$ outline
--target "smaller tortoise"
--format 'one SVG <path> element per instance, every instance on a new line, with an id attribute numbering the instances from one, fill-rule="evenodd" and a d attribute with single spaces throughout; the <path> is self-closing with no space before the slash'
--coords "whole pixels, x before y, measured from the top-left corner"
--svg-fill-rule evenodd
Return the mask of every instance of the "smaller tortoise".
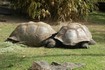
<path id="1" fill-rule="evenodd" d="M 78 23 L 72 23 L 67 26 L 60 27 L 62 28 L 57 32 L 59 33 L 57 33 L 52 37 L 46 40 L 46 42 L 48 42 L 50 43 L 46 46 L 49 47 L 53 47 L 57 44 L 60 44 L 56 42 L 59 42 L 57 41 L 61 42 L 60 45 L 62 42 L 63 45 L 68 46 L 69 46 L 70 49 L 70 47 L 74 48 L 79 47 L 77 48 L 83 47 L 84 48 L 88 48 L 90 44 L 91 45 L 92 45 L 96 43 L 92 38 L 92 36 L 90 32 L 86 26 Z M 55 41 L 55 45 L 51 43 L 53 42 Z"/>
<path id="2" fill-rule="evenodd" d="M 35 46 L 38 47 L 43 46 L 43 41 L 49 37 L 53 34 L 55 33 L 55 29 L 54 31 L 51 26 L 43 22 L 30 22 L 28 23 L 23 23 L 16 27 L 16 29 L 14 30 L 6 41 L 10 41 L 14 43 L 18 43 L 16 42 L 23 44 L 31 46 Z"/>

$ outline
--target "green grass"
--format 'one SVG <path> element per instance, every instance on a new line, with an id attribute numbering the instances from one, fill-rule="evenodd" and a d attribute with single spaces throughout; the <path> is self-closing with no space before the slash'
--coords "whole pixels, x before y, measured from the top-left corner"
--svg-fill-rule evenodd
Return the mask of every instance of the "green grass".
<path id="1" fill-rule="evenodd" d="M 50 63 L 53 61 L 62 62 L 60 63 L 66 62 L 83 63 L 87 64 L 83 67 L 75 69 L 76 70 L 105 70 L 105 22 L 104 24 L 105 20 L 105 19 L 104 20 L 103 18 L 105 18 L 105 14 L 105 13 L 98 13 L 94 12 L 96 13 L 92 13 L 89 18 L 89 24 L 87 24 L 87 25 L 92 33 L 94 40 L 98 43 L 95 45 L 89 47 L 91 48 L 87 49 L 71 49 L 55 48 L 43 48 L 45 47 L 36 48 L 28 47 L 24 45 L 20 44 L 14 44 L 7 42 L 3 42 L 9 35 L 14 29 L 17 25 L 18 24 L 0 24 L 0 70 L 26 70 L 32 65 L 33 61 L 38 61 L 42 60 L 47 61 Z M 103 20 L 99 20 L 101 19 L 100 17 L 102 17 L 102 18 Z"/>
<path id="2" fill-rule="evenodd" d="M 89 18 L 88 18 L 90 22 L 100 24 L 105 24 L 105 13 L 99 12 L 92 12 L 94 13 L 90 13 L 90 14 Z"/>
<path id="3" fill-rule="evenodd" d="M 9 35 L 17 25 L 18 24 L 12 24 L 0 23 L 0 42 L 3 42 Z"/>

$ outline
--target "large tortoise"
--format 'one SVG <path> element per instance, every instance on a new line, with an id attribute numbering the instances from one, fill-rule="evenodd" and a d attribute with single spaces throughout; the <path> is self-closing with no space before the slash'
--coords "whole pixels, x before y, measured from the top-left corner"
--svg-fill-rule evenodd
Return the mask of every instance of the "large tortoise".
<path id="1" fill-rule="evenodd" d="M 92 38 L 92 36 L 90 32 L 86 26 L 78 23 L 70 23 L 72 24 L 68 24 L 67 26 L 60 27 L 62 28 L 54 35 L 52 35 L 54 36 L 50 38 L 45 41 L 45 42 L 49 42 L 50 43 L 46 46 L 49 47 L 53 47 L 57 44 L 59 44 L 58 42 L 58 41 L 62 42 L 60 44 L 63 43 L 63 45 L 67 46 L 68 47 L 74 48 L 79 47 L 80 48 L 81 47 L 88 48 L 90 44 L 91 45 L 92 45 L 96 43 Z M 54 43 L 55 40 L 55 44 L 51 44 Z"/>
<path id="2" fill-rule="evenodd" d="M 35 47 L 43 46 L 43 41 L 49 37 L 53 34 L 55 33 L 55 29 L 54 31 L 51 26 L 43 22 L 32 22 L 32 21 L 28 23 L 23 23 L 16 27 L 16 28 L 7 39 L 6 41 L 10 41 L 14 43 L 18 43 L 16 42 L 23 44 L 31 46 L 37 46 Z"/>

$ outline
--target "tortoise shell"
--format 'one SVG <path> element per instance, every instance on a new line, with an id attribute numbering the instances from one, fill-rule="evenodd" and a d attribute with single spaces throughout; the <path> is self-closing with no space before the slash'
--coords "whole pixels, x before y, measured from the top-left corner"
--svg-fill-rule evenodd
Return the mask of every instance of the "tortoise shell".
<path id="1" fill-rule="evenodd" d="M 51 26 L 43 22 L 30 22 L 28 23 L 24 23 L 17 26 L 16 28 L 11 34 L 8 39 L 9 40 L 20 42 L 20 43 L 25 44 L 31 46 L 42 46 L 42 43 L 40 43 L 49 37 L 53 34 L 55 33 L 55 29 L 54 31 Z"/>
<path id="2" fill-rule="evenodd" d="M 66 26 L 64 26 L 60 29 L 55 37 L 55 39 L 57 39 L 63 43 L 63 44 L 68 45 L 74 46 L 78 43 L 80 42 L 87 41 L 87 42 L 91 40 L 92 38 L 92 36 L 90 32 L 86 26 L 78 23 L 72 23 Z"/>

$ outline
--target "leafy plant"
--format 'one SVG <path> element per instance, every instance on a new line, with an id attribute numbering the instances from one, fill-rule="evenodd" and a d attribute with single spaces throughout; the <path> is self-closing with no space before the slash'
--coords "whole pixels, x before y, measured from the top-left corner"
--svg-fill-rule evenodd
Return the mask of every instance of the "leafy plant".
<path id="1" fill-rule="evenodd" d="M 94 0 L 93 1 L 87 0 L 11 0 L 12 6 L 14 9 L 18 9 L 19 10 L 23 13 L 25 13 L 30 17 L 33 19 L 37 19 L 39 20 L 47 18 L 51 18 L 53 20 L 63 20 L 61 21 L 73 20 L 82 19 L 80 18 L 84 19 L 88 14 L 91 8 L 92 10 L 93 8 L 93 6 Z"/>

